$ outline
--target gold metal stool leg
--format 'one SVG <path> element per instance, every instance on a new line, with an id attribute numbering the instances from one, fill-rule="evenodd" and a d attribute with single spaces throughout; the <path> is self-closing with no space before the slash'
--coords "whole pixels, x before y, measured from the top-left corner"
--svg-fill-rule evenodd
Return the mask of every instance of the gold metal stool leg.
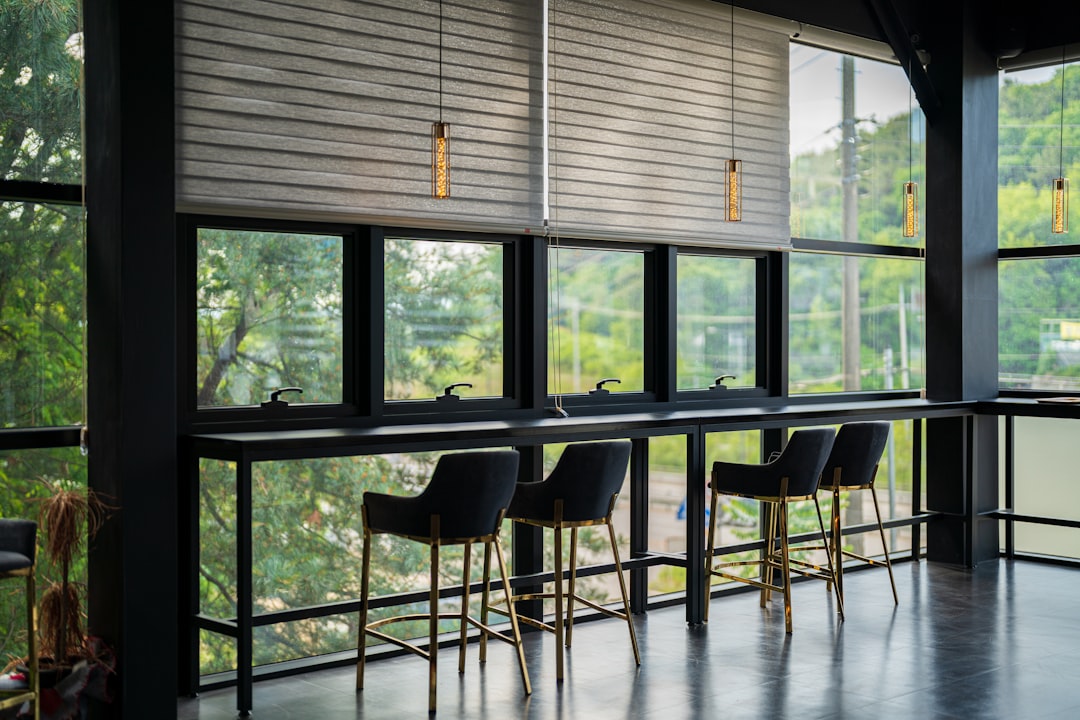
<path id="1" fill-rule="evenodd" d="M 570 569 L 568 589 L 566 596 L 567 602 L 565 625 L 564 647 L 570 648 L 572 644 L 572 637 L 574 618 L 574 609 L 576 586 L 577 552 L 578 528 L 574 526 L 571 530 L 570 561 Z"/>
<path id="2" fill-rule="evenodd" d="M 707 543 L 705 561 L 706 574 L 705 581 L 704 616 L 704 621 L 708 623 L 711 597 L 712 575 L 712 562 L 714 553 L 715 529 L 718 500 L 718 496 L 715 490 L 712 488 L 710 502 L 710 520 L 707 538 Z"/>
<path id="3" fill-rule="evenodd" d="M 363 546 L 362 553 L 362 566 L 361 607 L 359 620 L 358 655 L 356 671 L 356 690 L 362 690 L 364 686 L 364 678 L 366 659 L 367 624 L 369 605 L 369 589 L 372 534 L 367 530 L 366 513 L 365 509 Z"/>
<path id="4" fill-rule="evenodd" d="M 894 579 L 888 546 L 886 540 L 880 512 L 877 500 L 875 487 L 871 484 L 870 488 L 872 495 L 875 512 L 877 517 L 878 527 L 881 538 L 885 561 L 888 572 L 894 600 L 894 604 L 899 605 L 898 595 Z"/>
<path id="5" fill-rule="evenodd" d="M 609 519 L 607 525 L 609 532 L 616 570 L 619 581 L 624 611 L 630 634 L 635 660 L 637 665 L 641 664 L 640 655 L 628 597 L 628 593 L 617 546 L 615 530 Z"/>
<path id="6" fill-rule="evenodd" d="M 514 643 L 517 653 L 520 671 L 525 689 L 526 695 L 531 694 L 531 684 L 527 670 L 519 623 L 512 599 L 512 591 L 509 580 L 509 575 L 501 545 L 496 535 L 494 542 L 497 557 L 500 569 L 505 600 L 510 617 L 511 626 Z"/>
<path id="7" fill-rule="evenodd" d="M 472 543 L 467 541 L 464 545 L 463 564 L 463 582 L 461 606 L 460 621 L 459 652 L 459 658 L 458 669 L 460 674 L 465 672 L 465 667 L 469 606 L 470 567 Z"/>

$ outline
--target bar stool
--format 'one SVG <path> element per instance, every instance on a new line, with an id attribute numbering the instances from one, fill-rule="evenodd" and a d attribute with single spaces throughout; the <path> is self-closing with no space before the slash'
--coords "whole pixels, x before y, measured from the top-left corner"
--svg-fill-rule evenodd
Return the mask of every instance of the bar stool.
<path id="1" fill-rule="evenodd" d="M 879 465 L 891 428 L 890 422 L 882 421 L 844 423 L 839 429 L 829 457 L 824 467 L 819 489 L 832 492 L 831 531 L 831 546 L 839 595 L 843 599 L 843 558 L 848 557 L 876 566 L 884 565 L 888 570 L 894 601 L 898 606 L 898 597 L 874 483 Z M 843 549 L 840 513 L 840 492 L 870 489 L 884 554 L 883 562 Z"/>
<path id="2" fill-rule="evenodd" d="M 529 483 L 519 483 L 508 511 L 508 517 L 517 522 L 554 530 L 554 555 L 555 569 L 554 592 L 518 594 L 511 599 L 513 603 L 538 599 L 555 599 L 554 625 L 520 615 L 520 622 L 555 634 L 556 646 L 556 674 L 558 682 L 564 678 L 564 647 L 571 648 L 575 601 L 610 617 L 624 620 L 628 626 L 635 662 L 640 666 L 640 656 L 611 515 L 626 475 L 632 443 L 626 440 L 570 444 L 566 446 L 555 467 L 544 481 Z M 605 607 L 576 593 L 578 528 L 600 525 L 607 527 L 622 599 L 623 611 Z M 569 579 L 565 594 L 563 588 L 563 532 L 566 528 L 571 530 Z M 491 611 L 504 612 L 501 608 L 491 607 Z M 563 607 L 564 596 L 566 600 L 565 617 Z"/>
<path id="3" fill-rule="evenodd" d="M 516 484 L 519 459 L 518 451 L 458 452 L 441 456 L 428 485 L 419 496 L 403 497 L 371 492 L 364 492 L 362 510 L 364 541 L 362 559 L 362 598 L 356 682 L 357 690 L 363 690 L 367 636 L 372 636 L 405 649 L 429 660 L 429 713 L 436 712 L 436 679 L 439 619 L 456 619 L 460 620 L 459 673 L 464 673 L 467 629 L 471 625 L 479 629 L 483 638 L 494 637 L 515 646 L 526 695 L 531 691 L 516 613 L 510 612 L 511 637 L 486 625 L 486 610 L 482 622 L 469 615 L 469 588 L 471 549 L 473 543 L 484 543 L 483 608 L 489 604 L 491 553 L 494 548 L 502 580 L 504 596 L 509 604 L 510 588 L 506 563 L 499 539 L 499 530 Z M 368 623 L 370 568 L 373 538 L 376 534 L 390 534 L 430 545 L 429 613 L 395 616 Z M 439 548 L 446 545 L 464 545 L 463 581 L 460 613 L 439 613 Z M 384 633 L 378 629 L 387 624 L 411 620 L 429 620 L 428 649 Z"/>
<path id="4" fill-rule="evenodd" d="M 26 586 L 26 616 L 28 643 L 28 680 L 26 688 L 0 691 L 0 710 L 16 707 L 28 702 L 33 705 L 33 719 L 37 720 L 40 716 L 36 599 L 35 590 L 35 568 L 37 523 L 29 520 L 15 519 L 0 519 L 0 580 L 24 577 Z"/>
<path id="5" fill-rule="evenodd" d="M 761 608 L 768 602 L 772 591 L 782 592 L 784 599 L 786 633 L 792 633 L 791 592 L 791 573 L 825 580 L 835 587 L 836 578 L 829 553 L 827 570 L 789 557 L 788 504 L 795 501 L 814 500 L 823 544 L 827 543 L 817 492 L 820 476 L 834 440 L 835 431 L 830 428 L 796 430 L 792 433 L 784 450 L 771 461 L 764 464 L 743 464 L 717 461 L 713 466 L 710 485 L 711 491 L 710 517 L 706 557 L 705 619 L 708 620 L 711 585 L 708 581 L 713 575 L 752 585 L 761 590 Z M 756 499 L 767 512 L 766 546 L 760 560 L 734 561 L 713 565 L 714 543 L 718 498 L 721 494 Z M 759 566 L 759 578 L 748 578 L 725 572 L 724 567 Z M 844 615 L 842 599 L 837 589 L 837 606 L 841 619 Z M 779 584 L 773 580 L 776 570 L 782 575 Z M 780 549 L 775 545 L 779 535 Z"/>

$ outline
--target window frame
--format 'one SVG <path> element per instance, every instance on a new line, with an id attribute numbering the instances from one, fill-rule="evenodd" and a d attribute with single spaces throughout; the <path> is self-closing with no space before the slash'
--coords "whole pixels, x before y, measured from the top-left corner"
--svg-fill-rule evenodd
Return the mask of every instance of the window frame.
<path id="1" fill-rule="evenodd" d="M 471 398 L 464 396 L 450 407 L 442 405 L 433 397 L 429 399 L 389 399 L 385 397 L 385 287 L 384 262 L 377 263 L 378 283 L 372 273 L 371 283 L 378 286 L 381 301 L 371 310 L 379 315 L 377 336 L 383 349 L 379 359 L 380 372 L 372 378 L 373 390 L 377 381 L 379 404 L 383 416 L 397 418 L 437 415 L 453 416 L 465 412 L 510 410 L 522 408 L 524 403 L 521 364 L 521 338 L 518 329 L 519 307 L 521 307 L 520 280 L 523 270 L 519 237 L 498 233 L 476 233 L 400 227 L 382 227 L 377 251 L 382 255 L 387 237 L 438 242 L 463 242 L 494 245 L 499 244 L 502 248 L 503 328 L 503 393 L 501 397 Z M 371 346 L 377 345 L 373 333 Z"/>
<path id="2" fill-rule="evenodd" d="M 358 388 L 356 368 L 358 330 L 356 326 L 355 278 L 349 269 L 354 266 L 357 252 L 359 229 L 354 225 L 209 215 L 177 214 L 177 236 L 180 240 L 177 263 L 180 294 L 177 322 L 178 349 L 177 370 L 179 378 L 177 403 L 181 430 L 222 422 L 233 422 L 278 420 L 285 424 L 317 418 L 343 418 L 358 415 Z M 290 402 L 288 409 L 263 408 L 258 405 L 199 407 L 195 391 L 198 386 L 198 320 L 197 305 L 198 257 L 198 232 L 202 229 L 235 231 L 295 233 L 340 236 L 342 240 L 342 396 L 341 403 L 316 403 Z"/>
<path id="3" fill-rule="evenodd" d="M 731 387 L 719 393 L 708 388 L 679 390 L 677 372 L 678 339 L 677 334 L 677 287 L 674 298 L 675 310 L 670 340 L 675 358 L 672 375 L 675 402 L 680 403 L 721 403 L 726 400 L 741 401 L 770 397 L 776 387 L 770 384 L 769 333 L 770 319 L 769 315 L 770 297 L 781 290 L 770 282 L 769 263 L 769 253 L 758 251 L 681 246 L 676 249 L 675 265 L 672 283 L 677 284 L 677 261 L 679 256 L 695 256 L 729 258 L 751 258 L 755 260 L 754 281 L 755 343 L 755 384 L 751 387 Z"/>
<path id="4" fill-rule="evenodd" d="M 543 357 L 540 361 L 543 369 L 543 391 L 546 409 L 554 406 L 556 394 L 549 391 L 547 378 L 550 356 L 547 340 L 550 320 L 549 289 L 551 271 L 550 260 L 552 250 L 562 249 L 625 252 L 643 255 L 643 341 L 642 392 L 612 392 L 606 395 L 590 395 L 587 389 L 576 392 L 558 394 L 560 407 L 591 411 L 598 413 L 626 410 L 628 406 L 654 406 L 663 396 L 657 389 L 658 382 L 664 382 L 658 358 L 670 344 L 658 330 L 659 320 L 658 314 L 667 301 L 665 294 L 675 291 L 672 285 L 661 281 L 660 266 L 663 246 L 648 242 L 634 243 L 603 241 L 560 237 L 549 238 L 545 244 L 543 259 L 543 328 L 545 336 Z"/>

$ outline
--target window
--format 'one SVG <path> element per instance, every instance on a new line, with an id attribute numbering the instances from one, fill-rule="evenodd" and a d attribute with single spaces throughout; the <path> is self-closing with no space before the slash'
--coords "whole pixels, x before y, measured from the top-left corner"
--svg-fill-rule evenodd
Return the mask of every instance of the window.
<path id="1" fill-rule="evenodd" d="M 754 387 L 757 383 L 757 313 L 756 274 L 758 259 L 751 258 L 680 254 L 677 261 L 677 390 L 695 390 L 711 387 L 721 375 L 733 375 L 734 379 L 724 380 L 725 387 Z"/>
<path id="2" fill-rule="evenodd" d="M 924 380 L 922 263 L 916 260 L 794 253 L 790 261 L 789 368 L 789 386 L 792 393 L 816 393 L 844 391 L 909 389 L 923 387 Z M 848 287 L 855 293 L 854 302 L 845 302 L 844 295 Z"/>
<path id="3" fill-rule="evenodd" d="M 202 407 L 248 406 L 262 403 L 275 388 L 302 387 L 303 395 L 282 396 L 290 402 L 339 403 L 343 401 L 343 236 L 336 235 L 259 231 L 202 227 L 197 229 L 197 406 Z"/>
<path id="4" fill-rule="evenodd" d="M 385 396 L 387 400 L 433 399 L 452 384 L 467 383 L 472 387 L 455 388 L 450 392 L 463 398 L 488 397 L 500 398 L 509 393 L 504 384 L 506 350 L 504 312 L 504 246 L 496 242 L 459 242 L 391 237 L 385 240 Z"/>
<path id="5" fill-rule="evenodd" d="M 1051 180 L 1063 173 L 1066 178 L 1076 163 L 1075 143 L 1069 143 L 1070 117 L 1077 106 L 1075 88 L 1077 64 L 1072 62 L 1063 69 L 1061 65 L 1002 73 L 999 91 L 999 184 L 998 222 L 1000 257 L 998 277 L 999 384 L 1002 389 L 1021 391 L 1072 392 L 1080 391 L 1080 288 L 1075 279 L 1080 268 L 1080 252 L 1075 230 L 1061 234 L 1051 233 Z M 1063 70 L 1065 74 L 1065 109 L 1061 109 Z"/>
<path id="6" fill-rule="evenodd" d="M 790 394 L 870 390 L 905 390 L 923 386 L 923 292 L 922 231 L 910 238 L 903 237 L 902 188 L 908 180 L 924 186 L 924 123 L 902 67 L 836 52 L 791 44 L 791 104 L 800 111 L 791 115 L 791 228 L 794 249 L 789 265 L 789 325 L 788 390 Z M 835 95 L 820 92 L 831 84 L 838 89 Z"/>
<path id="7" fill-rule="evenodd" d="M 909 246 L 922 246 L 924 235 L 905 239 L 902 234 L 902 184 L 910 179 L 924 186 L 924 121 L 917 103 L 912 98 L 904 69 L 894 65 L 792 43 L 790 47 L 790 104 L 799 111 L 791 113 L 791 233 L 794 238 Z M 835 87 L 834 94 L 822 89 Z"/>
<path id="8" fill-rule="evenodd" d="M 613 393 L 642 393 L 645 389 L 645 255 L 640 252 L 552 246 L 549 250 L 549 290 L 548 315 L 549 333 L 548 392 L 553 395 L 585 393 L 607 378 L 615 379 L 603 385 L 603 390 Z"/>
<path id="9" fill-rule="evenodd" d="M 0 427 L 39 427 L 77 424 L 83 420 L 82 396 L 84 343 L 83 312 L 84 295 L 83 244 L 84 213 L 79 206 L 23 202 L 0 202 L 0 385 Z"/>

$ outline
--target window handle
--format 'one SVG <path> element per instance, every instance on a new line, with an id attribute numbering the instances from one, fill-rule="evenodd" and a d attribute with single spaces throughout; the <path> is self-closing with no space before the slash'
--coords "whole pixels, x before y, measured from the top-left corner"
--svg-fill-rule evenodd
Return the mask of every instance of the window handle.
<path id="1" fill-rule="evenodd" d="M 596 395 L 605 395 L 610 394 L 610 391 L 604 387 L 605 384 L 612 382 L 621 384 L 621 380 L 618 378 L 611 377 L 609 378 L 604 378 L 597 382 L 595 388 L 589 391 L 589 394 Z"/>
<path id="2" fill-rule="evenodd" d="M 737 377 L 729 374 L 726 374 L 715 377 L 714 384 L 709 387 L 710 390 L 725 390 L 728 388 L 723 383 L 724 380 L 729 379 L 733 380 Z"/>
<path id="3" fill-rule="evenodd" d="M 435 399 L 440 402 L 461 400 L 460 396 L 453 393 L 453 389 L 460 387 L 472 388 L 474 386 L 470 383 L 462 382 L 460 383 L 454 383 L 445 387 L 442 395 L 436 396 Z"/>
<path id="4" fill-rule="evenodd" d="M 288 402 L 280 399 L 280 395 L 285 392 L 296 392 L 302 394 L 304 389 L 297 387 L 285 387 L 283 388 L 278 388 L 271 392 L 268 400 L 261 403 L 261 407 L 266 408 L 283 408 L 288 406 Z"/>

